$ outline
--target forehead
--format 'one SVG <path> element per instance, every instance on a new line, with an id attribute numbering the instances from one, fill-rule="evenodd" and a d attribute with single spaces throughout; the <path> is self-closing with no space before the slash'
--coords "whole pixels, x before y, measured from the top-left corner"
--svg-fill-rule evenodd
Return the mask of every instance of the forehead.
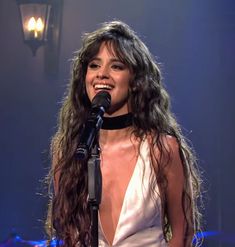
<path id="1" fill-rule="evenodd" d="M 84 55 L 84 60 L 86 65 L 93 60 L 97 58 L 100 56 L 100 52 L 105 49 L 109 56 L 117 60 L 118 60 L 124 64 L 130 68 L 128 69 L 132 69 L 132 61 L 130 61 L 129 57 L 130 53 L 129 48 L 122 44 L 123 43 L 119 40 L 115 40 L 111 39 L 113 40 L 104 40 L 100 42 L 99 41 L 95 42 L 89 47 Z"/>
<path id="2" fill-rule="evenodd" d="M 118 43 L 120 42 L 116 42 L 113 40 L 109 40 L 107 41 L 103 41 L 100 45 L 98 51 L 93 58 L 95 58 L 99 56 L 102 53 L 110 57 L 114 60 L 117 60 L 121 62 L 131 68 L 127 60 L 127 55 L 124 47 L 123 47 Z"/>
<path id="3" fill-rule="evenodd" d="M 96 55 L 96 56 L 102 53 L 105 53 L 112 57 L 118 58 L 118 57 L 117 53 L 116 48 L 112 42 L 102 42 L 100 46 L 97 54 Z"/>

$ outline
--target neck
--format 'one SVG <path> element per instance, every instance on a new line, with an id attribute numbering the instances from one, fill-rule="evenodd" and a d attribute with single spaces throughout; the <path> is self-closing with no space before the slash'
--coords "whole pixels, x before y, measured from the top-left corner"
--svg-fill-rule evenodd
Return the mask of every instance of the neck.
<path id="1" fill-rule="evenodd" d="M 99 142 L 101 146 L 108 145 L 112 144 L 112 145 L 120 143 L 128 139 L 130 139 L 133 128 L 132 129 L 133 120 L 132 122 L 133 117 L 132 113 L 128 113 L 119 116 L 111 117 L 103 117 L 103 123 L 100 131 Z"/>
<path id="2" fill-rule="evenodd" d="M 110 130 L 102 129 L 100 130 L 99 141 L 101 147 L 109 146 L 119 145 L 119 144 L 131 139 L 132 139 L 133 128 L 131 127 L 127 127 L 122 129 Z"/>
<path id="3" fill-rule="evenodd" d="M 103 117 L 103 123 L 101 129 L 110 130 L 112 130 L 123 129 L 127 127 L 132 126 L 133 122 L 133 117 L 132 113 L 128 113 L 119 116 L 113 117 Z"/>

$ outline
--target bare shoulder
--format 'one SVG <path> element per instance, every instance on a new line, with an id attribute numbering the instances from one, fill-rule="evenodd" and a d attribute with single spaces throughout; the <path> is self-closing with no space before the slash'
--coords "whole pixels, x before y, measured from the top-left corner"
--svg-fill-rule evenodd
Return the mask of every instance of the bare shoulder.
<path id="1" fill-rule="evenodd" d="M 180 154 L 180 145 L 176 137 L 169 135 L 161 135 L 161 137 L 160 138 L 163 146 L 162 155 L 165 164 L 168 164 L 164 167 L 166 167 L 166 172 L 169 173 L 174 172 L 172 173 L 177 173 L 182 172 L 182 166 L 183 166 Z"/>
<path id="2" fill-rule="evenodd" d="M 166 150 L 167 151 L 173 154 L 174 154 L 174 153 L 179 151 L 179 144 L 177 138 L 173 136 L 169 135 L 161 135 L 161 137 L 160 137 L 162 144 L 163 142 L 164 147 Z"/>
<path id="3" fill-rule="evenodd" d="M 157 161 L 152 163 L 166 173 L 168 173 L 171 169 L 171 171 L 178 167 L 179 168 L 183 167 L 182 166 L 182 161 L 180 155 L 180 145 L 176 137 L 166 134 L 160 134 L 158 141 L 154 140 L 154 135 L 148 136 L 148 139 L 154 155 L 153 161 Z"/>

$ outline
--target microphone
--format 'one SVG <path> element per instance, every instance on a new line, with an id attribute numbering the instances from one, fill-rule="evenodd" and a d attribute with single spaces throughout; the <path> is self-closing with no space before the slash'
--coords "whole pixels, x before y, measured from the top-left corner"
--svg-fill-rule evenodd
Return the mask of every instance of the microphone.
<path id="1" fill-rule="evenodd" d="M 93 99 L 91 103 L 91 110 L 89 115 L 87 119 L 81 135 L 80 142 L 76 151 L 76 155 L 79 160 L 86 160 L 88 157 L 91 149 L 93 145 L 94 140 L 97 134 L 100 129 L 103 122 L 102 118 L 104 114 L 108 109 L 110 107 L 111 101 L 111 96 L 108 92 L 104 91 L 100 91 L 102 92 L 97 93 Z"/>

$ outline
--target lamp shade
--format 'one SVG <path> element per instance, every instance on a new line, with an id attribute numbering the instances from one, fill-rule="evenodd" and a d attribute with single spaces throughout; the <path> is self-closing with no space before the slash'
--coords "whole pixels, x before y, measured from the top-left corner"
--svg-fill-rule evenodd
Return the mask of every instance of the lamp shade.
<path id="1" fill-rule="evenodd" d="M 42 45 L 44 45 L 47 40 L 48 27 L 49 23 L 51 9 L 52 3 L 51 5 L 51 1 L 41 0 L 17 0 L 17 1 L 19 8 L 21 17 L 22 27 L 24 38 L 24 42 L 29 45 L 33 53 L 33 55 L 35 55 L 38 48 Z"/>

